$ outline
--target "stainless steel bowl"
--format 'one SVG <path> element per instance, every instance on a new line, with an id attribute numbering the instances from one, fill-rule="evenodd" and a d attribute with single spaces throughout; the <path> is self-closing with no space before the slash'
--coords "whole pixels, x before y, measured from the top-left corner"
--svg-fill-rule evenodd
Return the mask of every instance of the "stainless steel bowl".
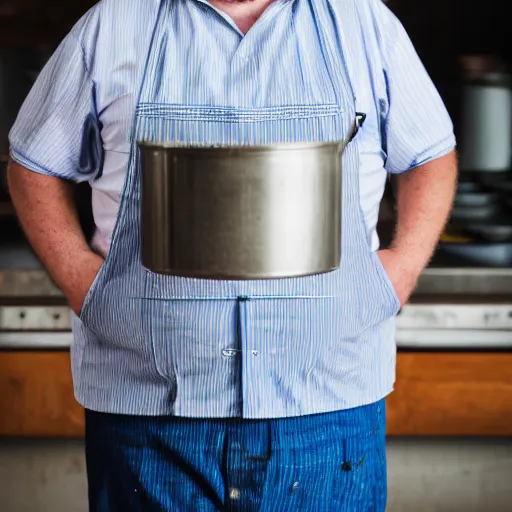
<path id="1" fill-rule="evenodd" d="M 483 223 L 467 224 L 466 230 L 470 233 L 477 235 L 483 239 L 493 243 L 512 242 L 512 219 L 507 224 L 507 220 L 505 217 L 502 221 L 487 221 Z"/>
<path id="2" fill-rule="evenodd" d="M 485 207 L 485 206 L 498 203 L 500 200 L 500 195 L 496 192 L 458 192 L 455 197 L 454 202 L 455 206 L 468 207 Z"/>
<path id="3" fill-rule="evenodd" d="M 142 204 L 142 264 L 154 273 L 201 278 L 224 279 L 252 279 L 293 277 L 329 272 L 339 267 L 341 247 L 341 143 L 297 144 L 256 147 L 174 147 L 140 143 Z"/>
<path id="4" fill-rule="evenodd" d="M 461 206 L 455 205 L 452 210 L 451 216 L 451 220 L 456 222 L 473 221 L 483 221 L 495 217 L 503 207 L 500 203 L 493 203 L 479 206 Z"/>
<path id="5" fill-rule="evenodd" d="M 482 188 L 482 186 L 478 183 L 474 181 L 470 181 L 466 179 L 467 180 L 463 180 L 459 181 L 457 188 L 457 193 L 465 194 L 468 193 L 480 192 Z"/>

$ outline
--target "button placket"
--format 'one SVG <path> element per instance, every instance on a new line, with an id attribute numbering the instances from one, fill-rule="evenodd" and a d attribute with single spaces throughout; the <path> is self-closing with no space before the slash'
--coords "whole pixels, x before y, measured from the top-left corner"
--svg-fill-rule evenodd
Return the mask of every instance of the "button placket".
<path id="1" fill-rule="evenodd" d="M 251 416 L 256 411 L 260 410 L 266 400 L 268 400 L 268 395 L 265 391 L 267 388 L 268 362 L 268 355 L 265 350 L 267 346 L 265 333 L 257 327 L 258 321 L 255 317 L 261 306 L 261 302 L 258 298 L 240 303 L 240 346 L 242 350 L 241 358 L 242 380 L 242 391 L 244 415 Z"/>

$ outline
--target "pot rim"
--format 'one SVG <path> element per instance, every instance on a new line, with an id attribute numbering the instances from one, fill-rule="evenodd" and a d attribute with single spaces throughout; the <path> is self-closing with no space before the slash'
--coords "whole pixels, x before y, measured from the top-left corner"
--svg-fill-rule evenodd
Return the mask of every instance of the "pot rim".
<path id="1" fill-rule="evenodd" d="M 202 144 L 164 143 L 158 143 L 146 141 L 137 141 L 137 146 L 142 149 L 170 151 L 183 153 L 200 151 L 202 153 L 219 152 L 219 150 L 223 152 L 249 152 L 272 151 L 307 150 L 327 148 L 331 147 L 339 149 L 344 147 L 344 141 L 330 142 L 296 143 L 284 143 L 264 145 L 244 145 Z"/>

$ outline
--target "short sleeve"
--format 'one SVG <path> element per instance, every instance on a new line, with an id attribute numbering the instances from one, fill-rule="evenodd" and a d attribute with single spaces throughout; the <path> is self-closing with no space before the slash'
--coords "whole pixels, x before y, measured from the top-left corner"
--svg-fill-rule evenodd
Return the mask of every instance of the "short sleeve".
<path id="1" fill-rule="evenodd" d="M 388 109 L 384 124 L 384 150 L 387 156 L 386 168 L 389 173 L 399 173 L 412 169 L 451 152 L 456 145 L 452 121 L 438 92 L 414 48 L 412 43 L 403 26 L 397 18 L 381 0 L 373 0 L 375 23 L 380 36 L 379 40 L 386 84 Z"/>
<path id="2" fill-rule="evenodd" d="M 78 182 L 90 180 L 101 171 L 103 156 L 103 149 L 100 126 L 95 106 L 95 90 L 93 81 L 90 76 L 78 32 L 81 26 L 77 26 L 63 41 L 42 71 L 27 97 L 9 134 L 10 155 L 13 160 L 31 170 L 40 173 Z"/>

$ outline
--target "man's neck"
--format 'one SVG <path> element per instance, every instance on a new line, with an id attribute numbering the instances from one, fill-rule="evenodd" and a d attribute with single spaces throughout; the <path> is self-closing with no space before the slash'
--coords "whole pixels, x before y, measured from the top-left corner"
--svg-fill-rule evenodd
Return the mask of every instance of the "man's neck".
<path id="1" fill-rule="evenodd" d="M 267 8 L 275 0 L 244 0 L 240 1 L 234 0 L 210 0 L 210 3 L 217 8 L 229 15 L 240 29 L 245 35 Z"/>

